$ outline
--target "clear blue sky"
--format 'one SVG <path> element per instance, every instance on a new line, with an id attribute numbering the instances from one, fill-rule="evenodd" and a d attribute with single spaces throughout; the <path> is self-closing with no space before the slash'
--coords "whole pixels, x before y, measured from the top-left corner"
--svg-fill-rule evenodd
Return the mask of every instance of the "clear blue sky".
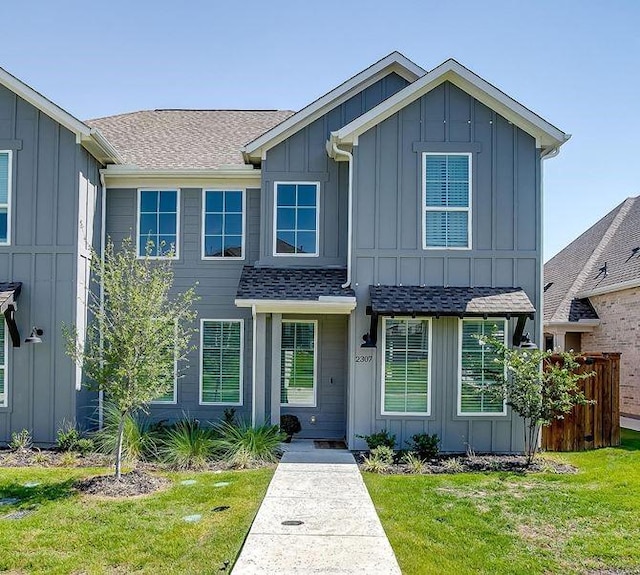
<path id="1" fill-rule="evenodd" d="M 640 2 L 636 0 L 539 0 L 532 2 L 483 0 L 433 1 L 272 0 L 220 2 L 216 0 L 111 0 L 105 3 L 82 0 L 1 0 L 0 17 L 5 24 L 0 35 L 0 65 L 81 119 L 152 108 L 261 108 L 298 109 L 396 48 L 428 70 L 451 56 L 573 136 L 556 159 L 545 162 L 545 256 L 546 260 L 625 198 L 640 194 Z"/>

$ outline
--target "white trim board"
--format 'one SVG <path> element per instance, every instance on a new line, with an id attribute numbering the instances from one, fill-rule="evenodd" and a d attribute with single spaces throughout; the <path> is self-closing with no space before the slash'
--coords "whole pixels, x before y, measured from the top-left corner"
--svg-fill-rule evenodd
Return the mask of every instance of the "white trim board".
<path id="1" fill-rule="evenodd" d="M 395 72 L 409 82 L 413 82 L 424 75 L 426 71 L 397 51 L 396 50 L 327 93 L 254 140 L 245 145 L 242 151 L 246 162 L 263 160 L 266 152 L 288 137 L 311 123 L 326 113 L 329 109 L 337 106 L 390 73 Z"/>
<path id="2" fill-rule="evenodd" d="M 375 107 L 338 130 L 331 133 L 330 143 L 357 145 L 359 136 L 373 127 L 446 81 L 449 81 L 511 122 L 536 138 L 536 146 L 548 150 L 559 147 L 571 137 L 565 133 L 453 59 L 449 59 Z"/>
<path id="3" fill-rule="evenodd" d="M 256 299 L 235 299 L 234 303 L 238 307 L 248 307 L 254 309 L 256 313 L 298 313 L 307 314 L 311 313 L 318 314 L 350 314 L 356 306 L 357 302 L 355 297 L 338 297 L 333 298 L 314 300 L 278 300 Z"/>

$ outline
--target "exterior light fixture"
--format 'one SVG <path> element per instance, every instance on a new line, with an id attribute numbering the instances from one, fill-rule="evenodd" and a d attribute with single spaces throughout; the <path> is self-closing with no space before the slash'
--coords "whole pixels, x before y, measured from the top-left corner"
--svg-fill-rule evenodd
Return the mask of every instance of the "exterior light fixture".
<path id="1" fill-rule="evenodd" d="M 538 349 L 537 345 L 533 342 L 532 342 L 530 338 L 529 333 L 526 333 L 522 336 L 520 344 L 518 347 L 521 349 Z"/>
<path id="2" fill-rule="evenodd" d="M 32 329 L 31 334 L 25 339 L 25 343 L 32 344 L 37 344 L 42 343 L 41 335 L 42 337 L 43 333 L 43 329 L 34 326 Z"/>

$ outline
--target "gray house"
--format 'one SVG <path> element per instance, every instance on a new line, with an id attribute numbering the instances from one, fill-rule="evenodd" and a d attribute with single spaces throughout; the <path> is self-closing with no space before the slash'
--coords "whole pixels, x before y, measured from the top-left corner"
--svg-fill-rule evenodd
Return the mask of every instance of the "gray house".
<path id="1" fill-rule="evenodd" d="M 6 196 L 15 200 L 13 232 L 29 238 L 33 258 L 22 267 L 7 265 L 4 280 L 21 283 L 20 310 L 11 312 L 21 330 L 44 326 L 43 344 L 5 349 L 5 407 L 0 408 L 0 441 L 14 429 L 31 427 L 38 442 L 51 441 L 62 416 L 85 421 L 99 406 L 98 398 L 75 386 L 80 377 L 62 353 L 59 332 L 62 321 L 82 322 L 86 312 L 74 297 L 85 289 L 87 242 L 99 249 L 108 235 L 117 243 L 131 234 L 141 252 L 150 237 L 158 247 L 155 257 L 168 257 L 164 247 L 173 245 L 177 289 L 198 282 L 198 344 L 183 378 L 150 408 L 155 419 L 173 419 L 185 412 L 202 420 L 216 420 L 231 406 L 246 420 L 278 422 L 282 412 L 299 416 L 305 438 L 345 438 L 351 449 L 364 446 L 358 436 L 384 428 L 397 435 L 399 446 L 414 433 L 438 433 L 445 451 L 475 450 L 508 452 L 521 449 L 521 421 L 481 386 L 493 384 L 491 355 L 472 336 L 497 330 L 514 345 L 541 338 L 542 260 L 542 159 L 556 155 L 567 135 L 452 59 L 427 72 L 395 51 L 297 112 L 265 110 L 152 110 L 80 122 L 85 134 L 71 138 L 69 152 L 59 146 L 38 164 L 22 149 L 10 154 L 14 172 Z M 66 170 L 77 177 L 66 188 L 50 184 Z M 60 234 L 70 234 L 67 260 L 58 255 Z M 68 262 L 69 268 L 38 267 L 39 258 Z M 51 229 L 51 213 L 65 213 L 64 228 Z M 6 247 L 7 259 L 25 257 L 17 245 Z M 48 287 L 39 301 L 34 294 L 44 280 L 37 273 L 45 274 Z M 1 144 L 18 138 L 15 120 Z M 17 221 L 24 206 L 31 218 L 30 227 Z M 64 131 L 60 119 L 46 117 L 59 135 Z M 42 204 L 48 218 L 40 219 L 29 210 Z M 6 98 L 20 101 L 21 94 L 7 86 Z M 74 209 L 60 210 L 64 201 L 72 202 Z"/>

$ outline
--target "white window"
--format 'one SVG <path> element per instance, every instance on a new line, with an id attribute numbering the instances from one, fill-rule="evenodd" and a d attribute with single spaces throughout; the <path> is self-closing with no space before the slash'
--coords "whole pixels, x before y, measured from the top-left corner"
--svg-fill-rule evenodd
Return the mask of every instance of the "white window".
<path id="1" fill-rule="evenodd" d="M 157 258 L 166 258 L 170 252 L 173 252 L 172 258 L 179 258 L 179 190 L 138 190 L 138 239 L 137 254 L 141 257 L 145 256 L 148 244 L 151 243 L 150 257 Z"/>
<path id="2" fill-rule="evenodd" d="M 382 371 L 382 414 L 430 415 L 430 358 L 431 320 L 422 318 L 383 318 L 383 347 L 384 353 Z"/>
<path id="3" fill-rule="evenodd" d="M 243 374 L 244 324 L 243 320 L 201 320 L 201 357 L 200 404 L 229 405 L 243 405 Z"/>
<path id="4" fill-rule="evenodd" d="M 471 154 L 467 153 L 444 154 L 440 153 L 423 153 L 423 249 L 471 249 L 471 196 L 472 185 L 471 178 Z"/>
<path id="5" fill-rule="evenodd" d="M 12 166 L 12 151 L 0 151 L 0 245 L 10 245 L 11 221 L 11 192 L 12 182 L 11 178 Z"/>
<path id="6" fill-rule="evenodd" d="M 506 320 L 502 319 L 491 320 L 475 319 L 464 319 L 459 321 L 459 375 L 458 398 L 458 415 L 506 415 L 506 402 L 496 394 L 496 387 L 499 383 L 499 378 L 502 369 L 496 361 L 497 356 L 494 350 L 489 346 L 481 343 L 483 337 L 492 335 L 503 340 L 506 345 Z"/>
<path id="7" fill-rule="evenodd" d="M 316 378 L 317 354 L 317 321 L 305 321 L 283 320 L 282 325 L 281 352 L 281 406 L 315 407 L 317 387 Z"/>
<path id="8" fill-rule="evenodd" d="M 241 190 L 203 190 L 203 234 L 202 257 L 206 259 L 244 259 L 245 211 L 245 192 Z"/>
<path id="9" fill-rule="evenodd" d="M 172 348 L 174 352 L 173 362 L 168 363 L 166 371 L 164 375 L 168 388 L 166 393 L 154 399 L 151 404 L 177 404 L 177 358 L 175 342 L 175 336 L 177 328 L 177 324 L 174 326 L 174 338 L 168 338 L 170 326 L 166 321 L 161 329 L 162 331 L 161 337 L 164 342 L 164 348 L 169 352 Z M 171 387 L 168 386 L 171 382 Z"/>
<path id="10" fill-rule="evenodd" d="M 8 379 L 7 374 L 8 370 L 7 361 L 8 350 L 6 332 L 6 323 L 0 330 L 0 407 L 6 407 L 8 404 L 8 386 L 7 381 Z"/>
<path id="11" fill-rule="evenodd" d="M 274 255 L 317 256 L 318 252 L 319 204 L 319 183 L 301 182 L 275 182 L 274 238 Z"/>

